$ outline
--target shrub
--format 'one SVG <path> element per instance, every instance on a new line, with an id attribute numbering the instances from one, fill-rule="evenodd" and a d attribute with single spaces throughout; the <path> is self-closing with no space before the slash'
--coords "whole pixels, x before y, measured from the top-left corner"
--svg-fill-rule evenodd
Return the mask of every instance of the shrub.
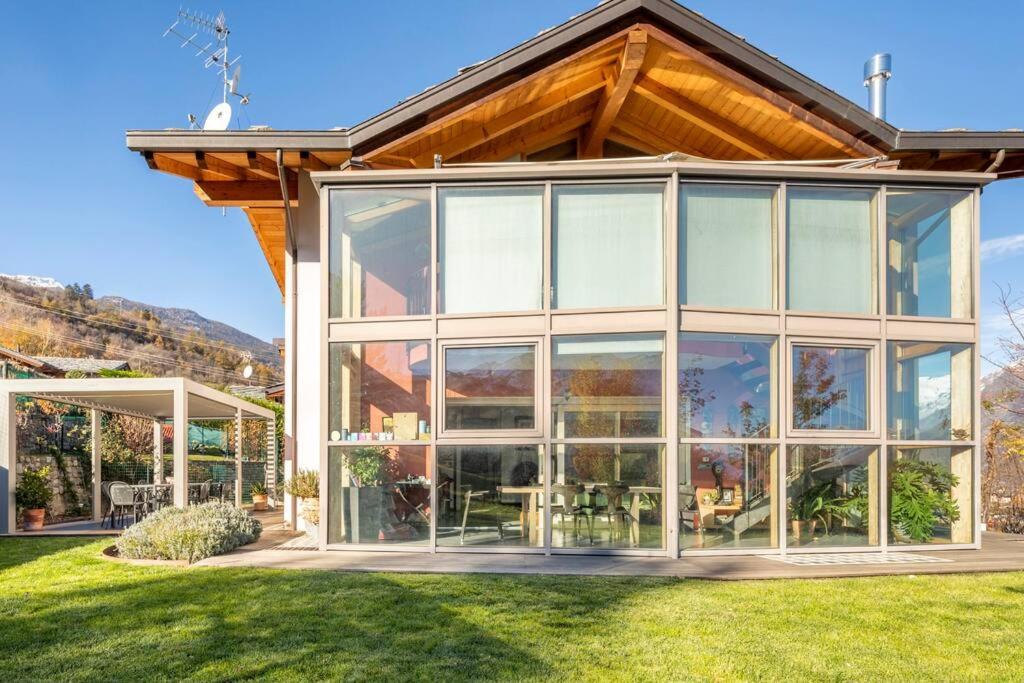
<path id="1" fill-rule="evenodd" d="M 262 525 L 245 511 L 224 503 L 214 502 L 182 509 L 171 507 L 163 509 L 127 529 L 114 544 L 122 557 L 136 559 L 185 560 L 191 563 L 212 556 L 222 554 L 258 539 L 262 530 Z"/>
<path id="2" fill-rule="evenodd" d="M 49 486 L 50 467 L 46 466 L 36 469 L 26 468 L 22 475 L 21 480 L 17 485 L 15 492 L 16 504 L 23 509 L 38 509 L 47 508 L 53 497 L 53 493 Z"/>

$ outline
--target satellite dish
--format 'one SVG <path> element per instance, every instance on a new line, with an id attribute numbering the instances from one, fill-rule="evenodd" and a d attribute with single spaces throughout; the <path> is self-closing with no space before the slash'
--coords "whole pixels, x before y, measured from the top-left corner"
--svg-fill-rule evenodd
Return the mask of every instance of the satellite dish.
<path id="1" fill-rule="evenodd" d="M 232 110 L 230 104 L 226 102 L 222 102 L 214 107 L 210 112 L 206 118 L 203 125 L 203 130 L 223 131 L 227 129 L 230 124 Z"/>
<path id="2" fill-rule="evenodd" d="M 244 379 L 248 379 L 252 376 L 253 372 L 253 367 L 250 365 L 246 365 L 242 372 Z"/>
<path id="3" fill-rule="evenodd" d="M 229 83 L 229 92 L 232 94 L 238 94 L 238 88 L 240 80 L 241 67 L 239 64 L 236 68 L 233 74 Z"/>

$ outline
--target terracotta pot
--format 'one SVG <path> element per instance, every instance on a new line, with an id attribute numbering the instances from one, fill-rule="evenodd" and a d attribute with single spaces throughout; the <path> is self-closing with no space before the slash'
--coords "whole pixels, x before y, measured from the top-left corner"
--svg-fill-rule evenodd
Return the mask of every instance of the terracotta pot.
<path id="1" fill-rule="evenodd" d="M 796 541 L 799 541 L 801 537 L 801 528 L 802 522 L 799 520 L 791 520 L 792 531 Z"/>
<path id="2" fill-rule="evenodd" d="M 252 494 L 253 508 L 254 511 L 265 511 L 267 508 L 267 504 L 268 498 L 267 494 Z"/>
<path id="3" fill-rule="evenodd" d="M 42 530 L 44 526 L 45 514 L 45 508 L 39 509 L 25 509 L 23 512 L 23 522 L 24 530 L 29 531 L 33 531 Z"/>

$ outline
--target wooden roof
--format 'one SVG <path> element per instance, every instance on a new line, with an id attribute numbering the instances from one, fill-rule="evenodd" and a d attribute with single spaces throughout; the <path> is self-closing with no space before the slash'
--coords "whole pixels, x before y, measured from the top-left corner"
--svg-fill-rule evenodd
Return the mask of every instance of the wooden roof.
<path id="1" fill-rule="evenodd" d="M 519 160 L 563 144 L 580 158 L 601 158 L 609 148 L 651 155 L 676 151 L 719 161 L 853 159 L 885 155 L 909 169 L 985 171 L 995 163 L 1005 177 L 1024 173 L 1024 133 L 972 134 L 915 133 L 900 131 L 717 26 L 669 0 L 611 0 L 346 131 L 130 131 L 128 145 L 143 154 L 151 168 L 193 180 L 196 193 L 209 206 L 240 206 L 247 214 L 277 282 L 283 291 L 285 220 L 276 155 L 281 150 L 292 203 L 297 199 L 296 171 L 346 168 L 365 170 L 431 168 L 438 153 L 446 163 Z"/>

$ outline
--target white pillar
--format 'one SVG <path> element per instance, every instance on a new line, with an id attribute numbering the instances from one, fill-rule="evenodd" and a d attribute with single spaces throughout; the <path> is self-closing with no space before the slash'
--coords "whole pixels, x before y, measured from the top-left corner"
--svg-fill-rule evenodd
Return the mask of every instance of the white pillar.
<path id="1" fill-rule="evenodd" d="M 187 454 L 188 417 L 187 397 L 183 383 L 174 390 L 173 399 L 174 406 L 173 413 L 173 462 L 174 484 L 173 498 L 175 507 L 186 508 L 188 503 Z"/>
<path id="2" fill-rule="evenodd" d="M 164 482 L 163 469 L 163 437 L 162 426 L 159 420 L 154 420 L 153 425 L 153 454 L 154 458 L 153 467 L 153 484 L 161 484 Z"/>
<path id="3" fill-rule="evenodd" d="M 276 464 L 277 450 L 276 427 L 276 418 L 266 420 L 266 441 L 265 482 L 267 487 L 268 497 L 268 503 L 271 508 L 276 508 L 278 499 L 277 484 L 277 469 Z"/>
<path id="4" fill-rule="evenodd" d="M 242 485 L 243 481 L 242 472 L 242 453 L 243 447 L 242 438 L 243 434 L 242 425 L 242 409 L 237 407 L 235 421 L 235 440 L 236 444 L 235 455 L 236 481 L 234 495 L 235 507 L 242 507 Z"/>
<path id="5" fill-rule="evenodd" d="M 296 383 L 295 368 L 297 328 L 296 307 L 297 296 L 295 280 L 297 270 L 294 256 L 286 244 L 285 263 L 285 352 L 284 375 L 284 420 L 283 471 L 286 481 L 295 475 L 295 435 Z M 297 528 L 296 519 L 297 515 L 296 502 L 292 496 L 285 494 L 283 498 L 284 509 L 283 514 L 285 523 L 293 528 Z"/>
<path id="6" fill-rule="evenodd" d="M 91 409 L 91 446 L 92 468 L 92 515 L 93 521 L 100 521 L 102 517 L 102 465 L 101 453 L 102 435 L 102 413 L 96 409 Z"/>
<path id="7" fill-rule="evenodd" d="M 16 416 L 16 395 L 5 391 L 0 391 L 0 499 L 3 503 L 0 507 L 0 531 L 13 534 L 16 529 L 16 519 L 15 498 L 17 441 L 16 436 L 17 429 Z"/>

